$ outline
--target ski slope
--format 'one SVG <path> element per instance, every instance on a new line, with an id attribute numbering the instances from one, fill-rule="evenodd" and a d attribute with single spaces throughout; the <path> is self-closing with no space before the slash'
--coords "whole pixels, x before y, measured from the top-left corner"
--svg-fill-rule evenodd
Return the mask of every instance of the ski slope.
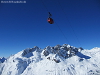
<path id="1" fill-rule="evenodd" d="M 2 63 L 0 63 L 0 75 L 100 75 L 100 62 L 99 58 L 100 56 L 100 48 L 97 48 L 97 47 L 90 50 L 83 50 L 82 48 L 78 48 L 71 46 L 67 44 L 63 44 L 61 47 L 61 45 L 57 45 L 53 47 L 49 46 L 48 46 L 44 49 L 42 49 L 36 46 L 33 48 L 29 48 L 21 51 L 16 54 L 11 56 L 8 58 Z"/>

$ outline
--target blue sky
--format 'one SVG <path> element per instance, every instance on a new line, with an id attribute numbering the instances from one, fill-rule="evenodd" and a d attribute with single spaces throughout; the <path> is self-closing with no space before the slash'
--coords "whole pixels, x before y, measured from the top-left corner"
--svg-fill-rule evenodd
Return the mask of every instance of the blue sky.
<path id="1" fill-rule="evenodd" d="M 37 46 L 41 48 L 44 48 L 49 45 L 52 46 L 54 46 L 58 44 L 62 45 L 63 44 L 69 44 L 72 46 L 78 47 L 82 47 L 86 49 L 90 49 L 96 47 L 100 47 L 100 2 L 99 0 L 29 0 L 31 1 L 26 0 L 26 3 L 16 4 L 18 3 L 0 3 L 0 57 L 4 56 L 7 57 L 20 51 L 27 48 L 32 48 L 33 46 Z M 55 23 L 53 24 L 49 24 L 47 21 L 48 15 L 48 11 L 50 11 L 54 20 Z M 57 25 L 59 26 L 63 33 L 62 34 Z M 65 38 L 63 35 L 64 34 L 67 37 Z M 3 1 L 5 0 L 1 0 Z M 43 3 L 41 2 L 43 1 Z M 65 39 L 67 38 L 67 40 Z"/>

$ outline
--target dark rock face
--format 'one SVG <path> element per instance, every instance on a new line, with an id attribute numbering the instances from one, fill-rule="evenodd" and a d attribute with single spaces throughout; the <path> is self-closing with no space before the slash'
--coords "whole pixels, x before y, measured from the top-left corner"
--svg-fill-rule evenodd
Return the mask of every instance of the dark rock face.
<path id="1" fill-rule="evenodd" d="M 62 45 L 57 45 L 53 47 L 47 46 L 44 50 L 43 54 L 46 56 L 48 56 L 50 53 L 58 55 L 64 58 L 70 57 L 76 55 L 76 53 L 77 53 L 79 49 L 83 49 L 82 48 L 78 48 L 71 46 L 67 44 L 63 44 L 65 45 L 60 46 Z"/>
<path id="2" fill-rule="evenodd" d="M 45 50 L 43 53 L 46 57 L 47 56 L 49 55 L 49 52 Z"/>
<path id="3" fill-rule="evenodd" d="M 34 52 L 32 51 L 41 52 L 41 49 L 39 47 L 35 46 L 33 47 L 35 48 L 30 48 L 23 50 L 22 56 L 24 56 L 28 55 L 28 57 L 34 54 L 31 53 Z"/>
<path id="4" fill-rule="evenodd" d="M 60 61 L 61 60 L 53 59 L 56 63 L 59 63 Z"/>
<path id="5" fill-rule="evenodd" d="M 55 46 L 54 47 L 55 50 L 60 50 L 61 45 L 60 47 L 60 45 L 57 45 Z"/>

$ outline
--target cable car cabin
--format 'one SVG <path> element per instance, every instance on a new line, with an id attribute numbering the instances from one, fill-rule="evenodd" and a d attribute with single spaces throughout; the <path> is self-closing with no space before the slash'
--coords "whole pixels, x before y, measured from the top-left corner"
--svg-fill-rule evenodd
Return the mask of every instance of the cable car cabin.
<path id="1" fill-rule="evenodd" d="M 49 17 L 48 19 L 48 23 L 53 24 L 54 23 L 53 19 Z"/>

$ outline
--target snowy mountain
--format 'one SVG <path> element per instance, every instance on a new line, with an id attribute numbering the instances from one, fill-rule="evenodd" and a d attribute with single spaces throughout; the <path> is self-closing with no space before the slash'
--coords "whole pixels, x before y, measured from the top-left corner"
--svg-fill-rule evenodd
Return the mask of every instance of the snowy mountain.
<path id="1" fill-rule="evenodd" d="M 60 46 L 62 45 L 57 45 L 53 47 L 49 46 L 45 47 L 47 48 L 42 49 L 36 46 L 33 48 L 29 48 L 21 51 L 16 54 L 11 56 L 6 60 L 2 63 L 0 63 L 0 75 L 100 75 L 100 59 L 99 61 L 100 53 L 100 48 L 94 48 L 90 50 L 83 50 L 83 48 L 78 48 L 71 46 L 67 44 L 63 44 L 65 45 Z"/>

